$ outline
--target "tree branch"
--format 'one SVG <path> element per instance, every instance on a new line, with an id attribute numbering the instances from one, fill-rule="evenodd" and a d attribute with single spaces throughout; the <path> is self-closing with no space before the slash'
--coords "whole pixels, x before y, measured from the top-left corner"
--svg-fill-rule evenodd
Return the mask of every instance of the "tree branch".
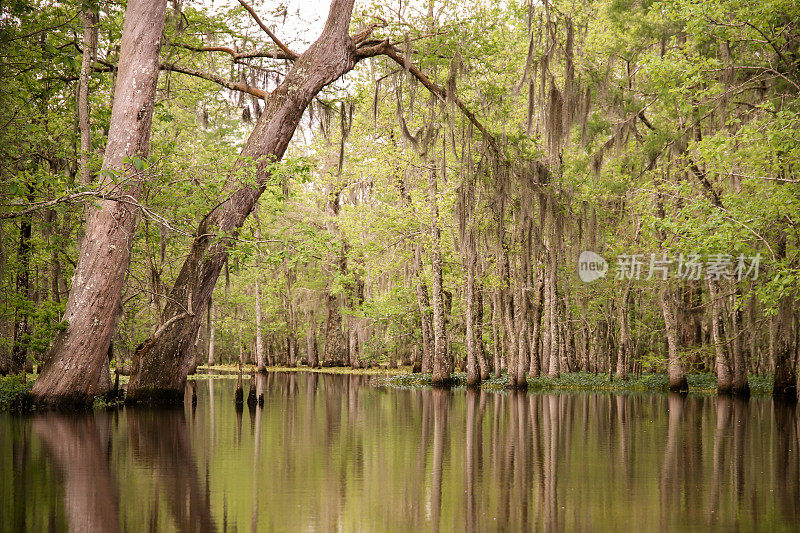
<path id="1" fill-rule="evenodd" d="M 289 49 L 284 43 L 280 41 L 276 35 L 266 26 L 251 6 L 243 0 L 239 0 L 239 3 L 248 11 L 255 21 L 271 39 L 286 55 L 288 60 L 295 60 L 298 56 L 298 54 Z"/>
<path id="2" fill-rule="evenodd" d="M 266 91 L 244 83 L 228 81 L 220 76 L 214 74 L 201 71 L 168 63 L 162 63 L 159 67 L 163 70 L 171 71 L 181 73 L 192 76 L 211 81 L 229 89 L 234 90 L 241 91 L 259 98 L 265 99 L 267 95 Z"/>
<path id="3" fill-rule="evenodd" d="M 283 59 L 292 60 L 295 58 L 283 51 L 275 49 L 250 52 L 240 52 L 232 48 L 225 46 L 206 46 L 198 47 L 187 44 L 179 43 L 174 43 L 173 46 L 177 46 L 195 52 L 223 52 L 230 55 L 236 61 L 241 59 L 262 58 Z"/>
<path id="4" fill-rule="evenodd" d="M 362 58 L 380 55 L 385 55 L 409 72 L 416 78 L 432 93 L 445 102 L 449 97 L 466 117 L 481 133 L 485 138 L 492 149 L 498 153 L 502 153 L 499 144 L 495 138 L 488 130 L 475 116 L 469 108 L 453 93 L 449 95 L 447 90 L 435 83 L 416 66 L 398 52 L 388 41 L 388 40 L 378 42 L 372 41 L 363 41 L 356 51 L 357 55 Z"/>

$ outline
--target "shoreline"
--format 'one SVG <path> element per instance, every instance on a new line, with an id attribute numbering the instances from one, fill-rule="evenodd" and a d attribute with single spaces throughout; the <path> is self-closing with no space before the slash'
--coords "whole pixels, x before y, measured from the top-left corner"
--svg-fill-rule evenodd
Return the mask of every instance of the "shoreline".
<path id="1" fill-rule="evenodd" d="M 667 373 L 649 373 L 630 377 L 626 380 L 610 379 L 608 374 L 596 374 L 585 372 L 564 373 L 555 379 L 544 376 L 529 378 L 527 392 L 532 393 L 550 392 L 621 393 L 662 394 L 670 392 Z M 404 389 L 431 388 L 431 374 L 413 374 L 408 366 L 395 368 L 377 367 L 362 369 L 353 369 L 349 367 L 334 367 L 312 368 L 305 366 L 291 367 L 267 367 L 265 372 L 300 372 L 324 374 L 373 376 L 372 386 Z M 30 373 L 23 384 L 19 376 L 0 376 L 0 412 L 29 412 L 33 410 L 29 395 L 30 388 L 36 376 Z M 199 366 L 196 373 L 187 378 L 192 381 L 211 379 L 229 379 L 238 377 L 238 365 L 216 365 L 210 366 Z M 717 396 L 716 377 L 712 374 L 688 374 L 689 395 Z M 749 376 L 752 398 L 771 398 L 772 388 L 772 375 L 760 376 Z M 492 378 L 482 381 L 480 389 L 495 392 L 507 391 L 508 376 L 504 373 L 500 378 Z M 454 371 L 452 390 L 466 389 L 466 374 Z M 242 370 L 243 377 L 257 373 L 255 365 L 243 365 Z M 95 403 L 96 408 L 109 407 L 99 396 Z M 126 384 L 129 376 L 120 376 L 120 384 Z"/>

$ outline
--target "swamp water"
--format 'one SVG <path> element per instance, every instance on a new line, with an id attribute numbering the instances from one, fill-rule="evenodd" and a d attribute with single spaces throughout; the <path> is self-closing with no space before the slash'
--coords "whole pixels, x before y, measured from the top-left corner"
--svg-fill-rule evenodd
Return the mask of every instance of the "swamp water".
<path id="1" fill-rule="evenodd" d="M 671 530 L 800 530 L 800 420 L 797 409 L 757 398 L 746 402 L 724 398 L 652 394 L 616 395 L 605 393 L 535 394 L 399 389 L 372 386 L 367 376 L 277 372 L 257 377 L 252 383 L 264 397 L 263 406 L 234 408 L 235 379 L 199 380 L 192 384 L 198 399 L 178 409 L 129 408 L 83 414 L 0 415 L 0 531 L 304 531 Z"/>

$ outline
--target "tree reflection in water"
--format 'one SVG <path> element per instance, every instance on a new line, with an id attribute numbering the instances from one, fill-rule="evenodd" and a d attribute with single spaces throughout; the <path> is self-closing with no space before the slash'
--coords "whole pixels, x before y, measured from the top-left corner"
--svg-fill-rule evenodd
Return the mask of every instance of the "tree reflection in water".
<path id="1" fill-rule="evenodd" d="M 237 413 L 233 403 L 234 380 L 199 381 L 194 387 L 199 402 L 192 407 L 190 388 L 184 410 L 132 409 L 76 415 L 45 413 L 28 418 L 0 417 L 0 464 L 0 512 L 11 530 L 69 529 L 74 531 L 157 530 L 198 531 L 228 530 L 513 530 L 796 529 L 800 524 L 800 424 L 796 407 L 761 400 L 671 395 L 535 394 L 465 390 L 403 390 L 371 386 L 369 377 L 286 372 L 253 376 L 250 386 L 265 402 L 248 405 L 248 414 Z"/>

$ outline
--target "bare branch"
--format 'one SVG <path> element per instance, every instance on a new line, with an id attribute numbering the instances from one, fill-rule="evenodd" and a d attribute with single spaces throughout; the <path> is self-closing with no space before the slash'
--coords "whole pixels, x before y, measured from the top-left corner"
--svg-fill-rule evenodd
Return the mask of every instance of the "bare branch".
<path id="1" fill-rule="evenodd" d="M 281 50 L 273 49 L 250 52 L 242 52 L 226 46 L 206 46 L 198 47 L 187 44 L 180 43 L 176 43 L 172 45 L 196 52 L 222 52 L 230 55 L 236 62 L 242 59 L 259 58 L 285 59 L 292 60 L 295 59 Z"/>
<path id="2" fill-rule="evenodd" d="M 163 70 L 177 72 L 211 81 L 229 89 L 245 92 L 261 99 L 265 99 L 267 95 L 266 91 L 244 83 L 230 81 L 225 79 L 218 75 L 184 67 L 168 63 L 162 63 L 159 67 Z"/>
<path id="3" fill-rule="evenodd" d="M 378 42 L 370 41 L 363 41 L 361 46 L 357 47 L 356 54 L 362 57 L 372 57 L 376 55 L 385 55 L 409 72 L 416 78 L 432 93 L 444 102 L 449 97 L 465 116 L 481 133 L 490 145 L 498 154 L 502 152 L 496 139 L 488 130 L 475 116 L 469 108 L 460 100 L 456 94 L 448 94 L 447 90 L 435 83 L 408 59 L 401 55 L 388 41 L 388 40 Z"/>
<path id="4" fill-rule="evenodd" d="M 289 49 L 263 22 L 251 6 L 243 0 L 239 0 L 239 3 L 248 11 L 255 21 L 270 38 L 286 55 L 287 59 L 294 60 L 298 57 L 298 54 Z"/>

